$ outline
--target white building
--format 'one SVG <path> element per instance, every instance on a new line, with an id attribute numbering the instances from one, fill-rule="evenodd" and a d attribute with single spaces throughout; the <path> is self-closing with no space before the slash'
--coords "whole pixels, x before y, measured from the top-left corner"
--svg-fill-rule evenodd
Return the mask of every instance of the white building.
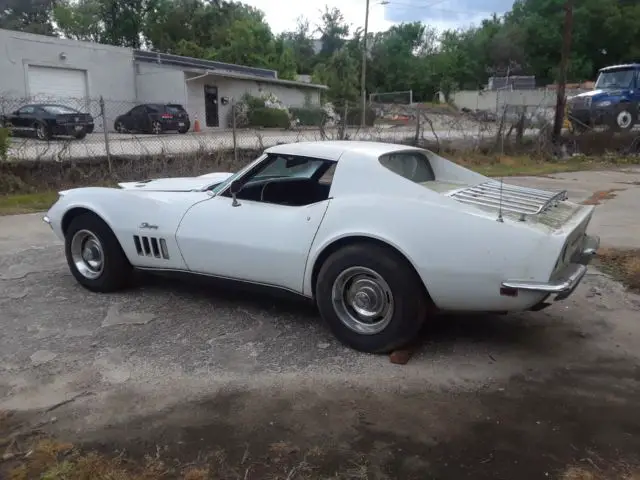
<path id="1" fill-rule="evenodd" d="M 232 99 L 239 100 L 245 93 L 256 94 L 263 92 L 273 93 L 287 106 L 301 106 L 308 102 L 320 104 L 320 93 L 327 86 L 279 79 L 277 71 L 92 43 L 69 40 L 0 29 L 0 109 L 13 111 L 25 102 L 48 101 L 67 104 L 88 111 L 96 117 L 96 128 L 102 128 L 98 100 L 101 96 L 105 100 L 107 128 L 112 131 L 114 118 L 140 103 L 178 103 L 185 107 L 193 120 L 199 119 L 202 128 L 227 128 Z"/>

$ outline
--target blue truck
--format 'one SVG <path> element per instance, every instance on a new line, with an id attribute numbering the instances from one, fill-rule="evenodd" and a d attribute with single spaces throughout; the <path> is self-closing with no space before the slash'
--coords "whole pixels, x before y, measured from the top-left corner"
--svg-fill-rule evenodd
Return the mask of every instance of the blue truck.
<path id="1" fill-rule="evenodd" d="M 622 132 L 631 130 L 639 121 L 640 89 L 640 63 L 610 66 L 600 69 L 594 90 L 586 92 L 567 98 L 567 108 L 568 118 L 574 131 L 580 132 L 598 126 L 606 126 L 615 131 Z"/>

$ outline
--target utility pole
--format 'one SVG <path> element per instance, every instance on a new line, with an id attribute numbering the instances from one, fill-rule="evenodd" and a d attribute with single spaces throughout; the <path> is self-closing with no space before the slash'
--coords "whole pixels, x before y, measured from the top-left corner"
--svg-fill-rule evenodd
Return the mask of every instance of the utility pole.
<path id="1" fill-rule="evenodd" d="M 361 80 L 361 127 L 365 127 L 366 111 L 366 70 L 367 48 L 368 23 L 369 13 L 369 8 L 370 0 L 366 0 L 366 8 L 363 43 Z"/>
<path id="2" fill-rule="evenodd" d="M 560 139 L 565 113 L 566 97 L 565 99 L 567 74 L 567 66 L 570 54 L 571 47 L 572 33 L 573 0 L 565 0 L 564 8 L 565 12 L 563 37 L 563 41 L 561 55 L 561 59 L 559 67 L 559 73 L 555 114 L 552 138 L 553 145 L 557 145 Z"/>

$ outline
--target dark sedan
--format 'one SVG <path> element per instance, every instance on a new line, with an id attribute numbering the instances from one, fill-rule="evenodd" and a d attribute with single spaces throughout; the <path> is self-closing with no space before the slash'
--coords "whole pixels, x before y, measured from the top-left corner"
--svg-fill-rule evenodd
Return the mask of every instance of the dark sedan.
<path id="1" fill-rule="evenodd" d="M 159 134 L 165 131 L 176 131 L 182 134 L 187 133 L 190 127 L 190 119 L 188 114 L 181 104 L 143 104 L 135 107 L 126 113 L 116 118 L 114 125 L 116 131 L 120 133 L 133 132 L 139 132 Z"/>
<path id="2" fill-rule="evenodd" d="M 2 124 L 11 129 L 14 135 L 25 134 L 29 135 L 34 134 L 41 140 L 47 140 L 55 136 L 72 136 L 78 139 L 82 139 L 94 131 L 94 120 L 91 115 L 63 105 L 51 104 L 30 104 L 22 107 L 10 114 L 2 116 Z"/>

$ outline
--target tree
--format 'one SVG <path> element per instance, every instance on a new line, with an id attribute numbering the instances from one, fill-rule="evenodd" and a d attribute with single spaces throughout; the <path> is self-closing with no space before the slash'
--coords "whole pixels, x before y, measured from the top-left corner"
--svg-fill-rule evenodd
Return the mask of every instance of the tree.
<path id="1" fill-rule="evenodd" d="M 51 22 L 54 8 L 56 4 L 56 0 L 3 0 L 0 4 L 0 28 L 14 30 L 43 35 L 55 35 L 55 31 Z"/>
<path id="2" fill-rule="evenodd" d="M 313 69 L 315 65 L 315 55 L 314 42 L 310 34 L 310 28 L 308 20 L 300 17 L 297 20 L 296 30 L 289 32 L 285 32 L 280 35 L 281 41 L 285 43 L 291 48 L 295 65 L 296 63 L 298 73 L 308 75 L 313 73 Z"/>
<path id="3" fill-rule="evenodd" d="M 75 4 L 69 0 L 65 0 L 59 4 L 54 8 L 53 15 L 59 31 L 66 38 L 83 41 L 103 42 L 105 38 L 105 27 L 101 17 L 101 5 L 99 0 L 78 0 Z"/>
<path id="4" fill-rule="evenodd" d="M 321 49 L 318 55 L 319 61 L 326 60 L 343 47 L 349 34 L 349 27 L 346 23 L 343 15 L 338 8 L 330 9 L 325 6 L 325 10 L 321 17 L 321 22 L 316 31 L 320 33 Z"/>

